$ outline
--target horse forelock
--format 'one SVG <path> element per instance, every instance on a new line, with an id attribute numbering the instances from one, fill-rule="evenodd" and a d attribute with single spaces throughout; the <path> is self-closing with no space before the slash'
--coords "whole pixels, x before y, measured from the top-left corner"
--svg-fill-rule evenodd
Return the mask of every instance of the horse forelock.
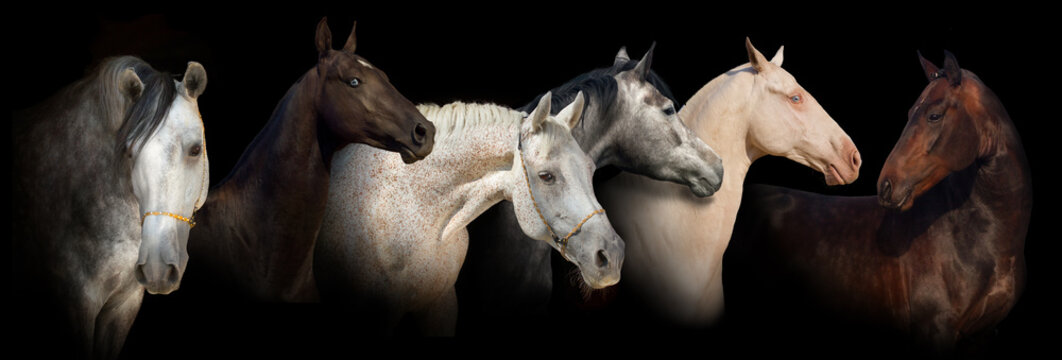
<path id="1" fill-rule="evenodd" d="M 125 69 L 132 68 L 143 84 L 143 89 L 138 97 L 124 114 L 121 127 L 117 135 L 119 152 L 129 151 L 135 155 L 160 126 L 165 118 L 177 95 L 176 83 L 170 74 L 153 69 L 149 64 L 137 58 L 128 56 L 108 60 L 104 66 L 108 76 L 103 76 L 101 81 L 110 82 L 102 85 L 110 89 L 109 93 L 121 95 L 119 76 Z"/>

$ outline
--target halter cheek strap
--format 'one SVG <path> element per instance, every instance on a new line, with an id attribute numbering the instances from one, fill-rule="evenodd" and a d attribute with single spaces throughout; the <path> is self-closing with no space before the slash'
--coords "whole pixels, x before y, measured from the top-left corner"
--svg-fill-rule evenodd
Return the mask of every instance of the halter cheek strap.
<path id="1" fill-rule="evenodd" d="M 595 210 L 586 216 L 566 235 L 562 238 L 558 237 L 544 217 L 539 208 L 532 192 L 528 173 L 522 152 L 522 142 L 518 142 L 518 149 L 529 195 L 531 199 L 533 206 L 541 220 L 546 227 L 555 243 L 560 246 L 562 255 L 566 253 L 566 247 L 571 237 L 589 220 L 595 215 L 602 214 L 606 211 L 602 208 Z"/>

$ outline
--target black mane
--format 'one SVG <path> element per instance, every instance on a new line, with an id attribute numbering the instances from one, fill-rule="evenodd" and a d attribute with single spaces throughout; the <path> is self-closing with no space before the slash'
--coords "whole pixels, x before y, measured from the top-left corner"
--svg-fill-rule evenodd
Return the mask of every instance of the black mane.
<path id="1" fill-rule="evenodd" d="M 577 94 L 582 91 L 588 104 L 596 100 L 603 102 L 598 105 L 602 108 L 609 108 L 614 105 L 618 89 L 618 85 L 614 77 L 616 74 L 633 69 L 639 62 L 631 60 L 619 65 L 606 68 L 595 69 L 576 77 L 564 84 L 552 89 L 551 113 L 555 115 L 566 106 L 572 102 Z M 677 105 L 679 104 L 666 84 L 655 72 L 651 71 L 646 81 Z M 544 93 L 537 96 L 529 103 L 518 110 L 529 112 L 535 108 Z"/>
<path id="2" fill-rule="evenodd" d="M 132 67 L 143 84 L 144 89 L 129 110 L 118 133 L 118 145 L 123 148 L 118 152 L 130 151 L 135 155 L 161 124 L 175 99 L 177 93 L 174 79 L 169 73 L 157 71 L 144 61 L 134 57 L 123 57 L 113 60 L 119 63 L 119 70 Z"/>

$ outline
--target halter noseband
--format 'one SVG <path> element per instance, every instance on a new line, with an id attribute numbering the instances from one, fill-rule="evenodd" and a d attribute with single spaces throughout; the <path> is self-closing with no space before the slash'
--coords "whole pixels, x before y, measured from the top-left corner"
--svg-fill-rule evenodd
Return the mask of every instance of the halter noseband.
<path id="1" fill-rule="evenodd" d="M 602 208 L 595 210 L 583 218 L 567 235 L 562 238 L 558 237 L 544 217 L 539 208 L 531 189 L 531 184 L 522 152 L 522 139 L 518 139 L 518 152 L 520 155 L 521 164 L 524 173 L 528 191 L 533 205 L 536 212 L 545 226 L 546 226 L 554 242 L 559 245 L 562 256 L 566 251 L 566 247 L 570 239 L 589 219 L 598 214 L 602 214 L 606 211 Z"/>

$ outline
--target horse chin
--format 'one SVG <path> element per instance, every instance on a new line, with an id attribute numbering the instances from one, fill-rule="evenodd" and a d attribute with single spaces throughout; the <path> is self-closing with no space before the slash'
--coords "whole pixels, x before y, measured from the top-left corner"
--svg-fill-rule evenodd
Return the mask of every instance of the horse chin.
<path id="1" fill-rule="evenodd" d="M 714 184 L 705 178 L 700 178 L 695 181 L 690 181 L 689 186 L 690 190 L 698 197 L 706 197 L 711 196 L 719 190 L 721 186 L 721 182 Z"/>
<path id="2" fill-rule="evenodd" d="M 912 196 L 912 192 L 913 191 L 909 190 L 905 192 L 903 197 L 898 201 L 892 201 L 892 199 L 887 199 L 879 197 L 879 203 L 884 207 L 893 210 L 898 210 L 902 212 L 906 211 L 912 208 L 913 204 Z"/>
<path id="3" fill-rule="evenodd" d="M 175 285 L 175 286 L 167 288 L 159 288 L 145 287 L 145 291 L 149 294 L 154 295 L 167 295 L 173 292 L 178 290 L 180 286 L 179 284 Z"/>
<path id="4" fill-rule="evenodd" d="M 842 185 L 847 184 L 843 178 L 838 170 L 835 165 L 829 164 L 827 169 L 824 173 L 827 185 L 832 186 Z"/>
<path id="5" fill-rule="evenodd" d="M 399 152 L 404 163 L 406 164 L 410 164 L 420 160 L 424 158 L 423 156 L 418 156 L 412 151 L 407 148 L 402 148 Z"/>

